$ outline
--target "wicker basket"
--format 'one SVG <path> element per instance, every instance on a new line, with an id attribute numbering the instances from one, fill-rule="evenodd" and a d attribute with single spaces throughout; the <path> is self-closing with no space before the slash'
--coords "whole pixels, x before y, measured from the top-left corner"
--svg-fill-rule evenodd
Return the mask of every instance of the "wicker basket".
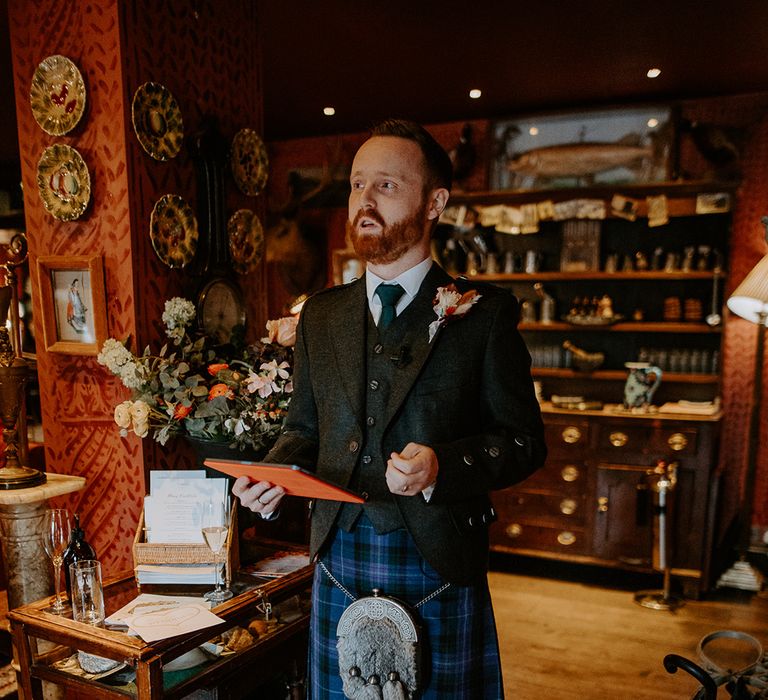
<path id="1" fill-rule="evenodd" d="M 213 564 L 214 558 L 212 551 L 205 544 L 161 543 L 146 543 L 145 538 L 144 514 L 142 510 L 133 545 L 134 570 L 140 564 Z M 225 574 L 226 586 L 230 585 L 233 575 L 239 568 L 239 556 L 237 518 L 237 507 L 231 509 L 229 530 L 225 544 L 226 558 Z"/>

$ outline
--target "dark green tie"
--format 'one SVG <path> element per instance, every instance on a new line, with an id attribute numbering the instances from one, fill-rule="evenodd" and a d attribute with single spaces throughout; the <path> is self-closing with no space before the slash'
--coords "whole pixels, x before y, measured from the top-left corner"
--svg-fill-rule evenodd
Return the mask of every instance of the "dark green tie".
<path id="1" fill-rule="evenodd" d="M 382 283 L 376 288 L 375 293 L 381 301 L 382 305 L 381 313 L 378 324 L 379 331 L 384 331 L 396 317 L 396 304 L 405 291 L 399 284 L 388 284 Z"/>

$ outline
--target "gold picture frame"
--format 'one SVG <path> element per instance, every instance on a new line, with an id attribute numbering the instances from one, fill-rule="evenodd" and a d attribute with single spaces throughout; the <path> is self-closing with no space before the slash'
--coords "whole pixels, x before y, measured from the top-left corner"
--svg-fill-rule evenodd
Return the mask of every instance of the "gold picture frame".
<path id="1" fill-rule="evenodd" d="M 106 301 L 103 256 L 44 256 L 37 259 L 37 290 L 40 303 L 45 348 L 49 352 L 77 355 L 97 355 L 107 337 Z"/>

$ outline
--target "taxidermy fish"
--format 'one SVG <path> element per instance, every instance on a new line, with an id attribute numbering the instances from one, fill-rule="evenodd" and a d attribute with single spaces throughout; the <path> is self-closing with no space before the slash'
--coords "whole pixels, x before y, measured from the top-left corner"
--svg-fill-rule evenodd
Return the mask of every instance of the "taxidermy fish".
<path id="1" fill-rule="evenodd" d="M 520 176 L 539 178 L 574 177 L 585 178 L 620 167 L 635 169 L 647 168 L 654 157 L 653 144 L 641 145 L 639 135 L 629 134 L 615 142 L 583 142 L 548 146 L 530 150 L 511 158 L 507 165 L 508 170 Z"/>

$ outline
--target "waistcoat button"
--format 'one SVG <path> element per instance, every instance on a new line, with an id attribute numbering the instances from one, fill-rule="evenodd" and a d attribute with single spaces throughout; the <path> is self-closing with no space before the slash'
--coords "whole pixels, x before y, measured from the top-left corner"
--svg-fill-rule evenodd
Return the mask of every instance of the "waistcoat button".
<path id="1" fill-rule="evenodd" d="M 372 457 L 369 455 L 364 455 L 362 458 L 362 462 L 365 464 L 370 464 L 372 460 Z"/>
<path id="2" fill-rule="evenodd" d="M 373 416 L 369 416 L 366 421 L 367 425 L 369 426 L 373 426 L 375 423 L 375 419 Z"/>
<path id="3" fill-rule="evenodd" d="M 379 354 L 383 351 L 383 345 L 379 343 L 377 343 L 374 347 L 374 353 Z"/>
<path id="4" fill-rule="evenodd" d="M 379 381 L 374 379 L 369 382 L 369 385 L 370 389 L 374 391 L 378 389 L 379 385 Z"/>

